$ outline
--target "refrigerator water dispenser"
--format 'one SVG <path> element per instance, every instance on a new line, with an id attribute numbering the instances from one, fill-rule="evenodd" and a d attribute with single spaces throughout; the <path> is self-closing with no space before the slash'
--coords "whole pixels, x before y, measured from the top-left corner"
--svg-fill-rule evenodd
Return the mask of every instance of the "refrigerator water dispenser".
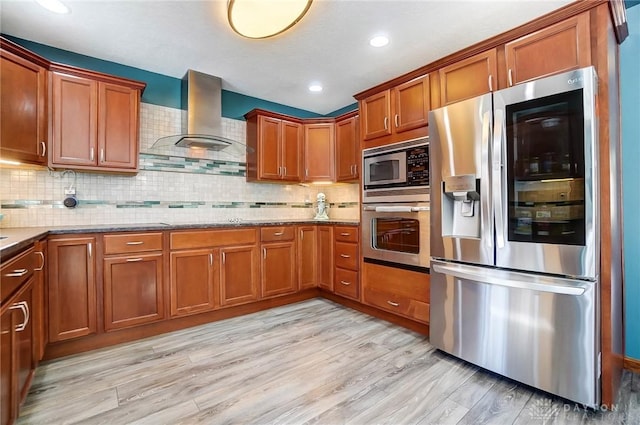
<path id="1" fill-rule="evenodd" d="M 474 175 L 445 176 L 443 183 L 443 192 L 445 196 L 442 199 L 442 236 L 452 236 L 466 238 L 480 238 L 481 223 L 480 210 L 480 180 Z"/>

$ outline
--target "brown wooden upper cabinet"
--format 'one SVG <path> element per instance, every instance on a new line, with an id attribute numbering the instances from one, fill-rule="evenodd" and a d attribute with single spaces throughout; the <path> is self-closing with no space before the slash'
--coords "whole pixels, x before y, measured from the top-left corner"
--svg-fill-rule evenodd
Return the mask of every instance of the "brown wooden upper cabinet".
<path id="1" fill-rule="evenodd" d="M 50 163 L 52 167 L 121 172 L 137 172 L 139 147 L 138 140 L 140 96 L 145 84 L 60 65 L 52 65 L 52 141 Z"/>
<path id="2" fill-rule="evenodd" d="M 496 49 L 491 49 L 455 63 L 444 67 L 439 70 L 441 107 L 453 103 L 487 93 L 498 88 L 497 73 L 497 58 Z"/>
<path id="3" fill-rule="evenodd" d="M 48 134 L 47 125 L 47 69 L 48 63 L 43 59 L 7 40 L 0 37 L 0 159 L 38 165 L 47 165 Z"/>
<path id="4" fill-rule="evenodd" d="M 359 135 L 359 117 L 355 111 L 337 118 L 335 125 L 335 180 L 338 182 L 344 182 L 358 180 L 359 176 L 360 160 Z"/>
<path id="5" fill-rule="evenodd" d="M 590 34 L 590 23 L 588 11 L 586 12 L 505 44 L 505 57 L 507 69 L 507 82 L 509 86 L 549 75 L 585 67 L 591 65 Z"/>
<path id="6" fill-rule="evenodd" d="M 334 181 L 334 172 L 335 126 L 333 122 L 316 123 L 304 124 L 304 181 Z"/>
<path id="7" fill-rule="evenodd" d="M 361 127 L 362 136 L 365 141 L 373 139 L 384 138 L 390 142 L 399 141 L 403 138 L 425 136 L 427 135 L 426 127 L 428 123 L 428 113 L 430 106 L 429 75 L 426 75 L 398 85 L 388 90 L 374 94 L 360 101 Z M 406 136 L 402 133 L 424 127 L 425 131 L 415 135 Z"/>
<path id="8" fill-rule="evenodd" d="M 299 182 L 301 178 L 303 126 L 300 122 L 289 120 L 267 111 L 254 110 L 245 115 L 247 122 L 247 172 L 246 177 L 248 181 L 262 181 Z"/>

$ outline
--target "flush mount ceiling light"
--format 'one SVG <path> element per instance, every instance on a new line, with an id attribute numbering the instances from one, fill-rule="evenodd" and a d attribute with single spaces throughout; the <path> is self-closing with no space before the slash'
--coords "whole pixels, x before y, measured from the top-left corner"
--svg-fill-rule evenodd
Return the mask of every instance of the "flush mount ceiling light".
<path id="1" fill-rule="evenodd" d="M 379 35 L 374 37 L 370 39 L 369 44 L 374 47 L 381 47 L 386 46 L 389 42 L 389 38 L 383 35 Z"/>
<path id="2" fill-rule="evenodd" d="M 243 36 L 249 38 L 258 39 L 271 37 L 287 30 L 297 23 L 305 14 L 311 6 L 312 0 L 229 0 L 227 5 L 229 22 L 234 31 Z"/>
<path id="3" fill-rule="evenodd" d="M 69 13 L 70 9 L 65 4 L 58 0 L 36 0 L 37 3 L 44 8 L 52 12 L 60 14 L 65 14 Z"/>
<path id="4" fill-rule="evenodd" d="M 322 85 L 315 83 L 313 84 L 311 84 L 308 88 L 309 91 L 314 92 L 321 92 L 323 89 Z"/>

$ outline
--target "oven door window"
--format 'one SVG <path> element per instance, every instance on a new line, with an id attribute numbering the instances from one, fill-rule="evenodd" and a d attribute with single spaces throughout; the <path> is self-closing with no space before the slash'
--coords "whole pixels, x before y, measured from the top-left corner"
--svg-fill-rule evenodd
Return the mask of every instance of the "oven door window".
<path id="1" fill-rule="evenodd" d="M 379 218 L 381 217 L 372 219 L 372 241 L 374 249 L 384 250 L 404 253 L 419 254 L 419 245 L 420 225 L 419 220 L 400 217 L 389 217 Z"/>

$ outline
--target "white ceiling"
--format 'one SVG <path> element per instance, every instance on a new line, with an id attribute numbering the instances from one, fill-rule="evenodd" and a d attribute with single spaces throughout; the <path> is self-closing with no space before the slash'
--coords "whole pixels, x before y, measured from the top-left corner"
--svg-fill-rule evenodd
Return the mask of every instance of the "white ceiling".
<path id="1" fill-rule="evenodd" d="M 125 1 L 65 0 L 72 12 L 67 15 L 56 15 L 43 9 L 33 0 L 0 0 L 0 28 L 3 33 L 70 51 L 182 79 L 188 68 L 222 77 L 224 89 L 323 114 L 354 103 L 354 94 L 427 64 L 451 53 L 522 24 L 571 2 L 567 0 L 440 1 L 432 0 L 315 0 L 305 17 L 290 30 L 273 38 L 261 40 L 246 39 L 233 32 L 226 21 L 226 0 L 202 1 L 157 1 L 143 0 Z M 369 37 L 384 32 L 391 40 L 388 46 L 378 49 L 368 46 Z M 311 82 L 319 82 L 325 87 L 322 93 L 310 93 L 307 88 Z"/>

